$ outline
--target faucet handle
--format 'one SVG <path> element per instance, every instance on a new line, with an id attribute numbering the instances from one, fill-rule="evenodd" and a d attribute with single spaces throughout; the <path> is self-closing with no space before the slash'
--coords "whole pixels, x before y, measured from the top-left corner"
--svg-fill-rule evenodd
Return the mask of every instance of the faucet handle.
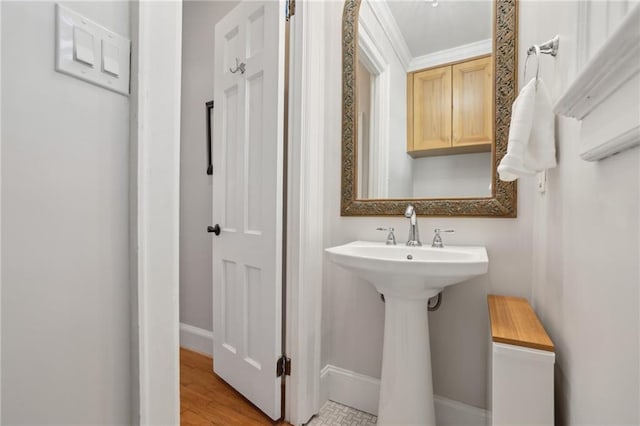
<path id="1" fill-rule="evenodd" d="M 379 227 L 375 230 L 382 231 L 389 231 L 389 233 L 386 240 L 386 244 L 389 245 L 396 245 L 396 240 L 393 227 L 386 228 L 380 227 Z"/>
<path id="2" fill-rule="evenodd" d="M 434 237 L 432 243 L 432 247 L 435 248 L 443 248 L 444 246 L 440 233 L 452 233 L 456 232 L 452 229 L 450 229 L 442 230 L 438 228 L 434 229 Z"/>
<path id="3" fill-rule="evenodd" d="M 442 230 L 438 228 L 436 228 L 435 230 L 434 228 L 434 233 L 438 234 L 441 233 L 454 233 L 455 231 L 454 229 L 450 229 Z"/>

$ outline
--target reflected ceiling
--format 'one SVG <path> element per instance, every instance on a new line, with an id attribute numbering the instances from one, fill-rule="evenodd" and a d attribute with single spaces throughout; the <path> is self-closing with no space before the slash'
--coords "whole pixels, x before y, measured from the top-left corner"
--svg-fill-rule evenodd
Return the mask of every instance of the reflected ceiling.
<path id="1" fill-rule="evenodd" d="M 430 0 L 409 1 L 403 0 L 385 0 L 406 42 L 413 58 L 467 44 L 492 38 L 492 20 L 493 6 L 491 1 L 482 0 L 472 1 L 446 0 L 438 0 L 437 7 L 433 7 L 434 2 Z"/>

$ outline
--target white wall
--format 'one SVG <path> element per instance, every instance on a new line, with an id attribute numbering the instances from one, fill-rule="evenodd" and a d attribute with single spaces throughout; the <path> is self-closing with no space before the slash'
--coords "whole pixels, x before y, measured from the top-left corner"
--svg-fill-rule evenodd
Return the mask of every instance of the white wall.
<path id="1" fill-rule="evenodd" d="M 417 198 L 479 197 L 486 197 L 491 195 L 492 173 L 492 156 L 491 152 L 428 157 L 414 159 L 413 174 L 413 188 L 412 197 Z"/>
<path id="2" fill-rule="evenodd" d="M 2 7 L 2 266 L 2 424 L 126 424 L 130 422 L 130 323 L 128 261 L 128 187 L 129 99 L 125 97 L 54 71 L 54 2 L 3 2 Z M 69 4 L 73 9 L 125 36 L 129 36 L 129 5 L 125 2 L 84 2 Z"/>
<path id="3" fill-rule="evenodd" d="M 454 228 L 456 233 L 445 237 L 445 243 L 456 244 L 483 245 L 487 247 L 490 262 L 488 275 L 451 287 L 445 291 L 443 305 L 438 311 L 430 314 L 430 322 L 435 393 L 439 395 L 479 407 L 485 407 L 486 372 L 488 344 L 488 324 L 486 297 L 488 293 L 529 296 L 531 280 L 531 236 L 533 179 L 519 183 L 518 219 L 478 219 L 421 217 L 419 221 L 423 241 L 430 241 L 433 227 Z M 380 377 L 384 314 L 384 305 L 372 286 L 325 260 L 323 296 L 323 337 L 322 365 L 330 364 L 373 377 Z M 382 217 L 362 218 L 340 216 L 341 134 L 341 43 L 342 2 L 327 2 L 326 63 L 327 88 L 326 92 L 325 199 L 325 246 L 329 247 L 358 239 L 385 241 L 386 234 L 375 231 L 376 226 L 395 226 L 400 243 L 407 240 L 408 226 L 407 219 L 396 217 Z"/>
<path id="4" fill-rule="evenodd" d="M 640 155 L 638 147 L 599 162 L 584 162 L 578 156 L 581 144 L 579 122 L 565 118 L 557 118 L 558 168 L 549 173 L 547 193 L 534 196 L 534 259 L 532 301 L 556 346 L 556 392 L 557 424 L 640 424 L 639 402 L 640 394 L 640 324 L 639 227 Z M 552 98 L 556 101 L 583 67 L 579 56 L 586 40 L 590 43 L 586 48 L 587 57 L 592 55 L 620 20 L 629 6 L 628 2 L 593 2 L 587 38 L 579 38 L 576 26 L 581 5 L 577 2 L 521 3 L 521 49 L 537 41 L 544 41 L 556 33 L 560 34 L 560 50 L 556 59 L 543 58 L 541 74 L 550 89 Z M 629 90 L 635 90 L 640 103 L 640 79 Z"/>
<path id="5" fill-rule="evenodd" d="M 206 126 L 205 103 L 213 99 L 214 65 L 214 25 L 234 7 L 239 3 L 235 1 L 184 1 L 183 6 L 183 44 L 181 135 L 180 218 L 180 322 L 207 330 L 212 330 L 212 247 L 211 240 L 215 236 L 206 232 L 207 225 L 214 225 L 215 219 L 211 217 L 212 200 L 212 180 L 216 177 L 206 175 Z"/>

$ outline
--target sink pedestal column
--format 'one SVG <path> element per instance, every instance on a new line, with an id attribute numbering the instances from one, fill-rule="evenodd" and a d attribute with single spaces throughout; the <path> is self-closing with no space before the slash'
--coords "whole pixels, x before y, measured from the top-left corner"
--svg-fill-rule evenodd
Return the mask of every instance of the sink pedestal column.
<path id="1" fill-rule="evenodd" d="M 379 401 L 378 424 L 383 426 L 390 425 L 409 425 L 436 426 L 433 392 L 429 336 L 427 299 L 405 299 L 385 294 L 385 317 L 382 372 Z"/>

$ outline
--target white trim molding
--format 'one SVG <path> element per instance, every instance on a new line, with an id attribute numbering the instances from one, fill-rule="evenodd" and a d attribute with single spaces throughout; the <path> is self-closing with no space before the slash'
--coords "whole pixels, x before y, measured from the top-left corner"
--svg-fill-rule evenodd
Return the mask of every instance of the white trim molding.
<path id="1" fill-rule="evenodd" d="M 373 0 L 371 1 L 363 2 L 363 4 L 369 5 L 371 10 L 386 34 L 400 62 L 405 70 L 408 69 L 412 56 L 407 44 L 397 23 L 390 10 L 386 1 L 379 1 Z"/>
<path id="2" fill-rule="evenodd" d="M 588 62 L 575 80 L 557 102 L 554 108 L 555 113 L 582 121 L 581 137 L 583 144 L 581 151 L 581 158 L 588 161 L 595 161 L 640 144 L 640 104 L 639 100 L 640 86 L 640 30 L 640 4 L 637 4 L 627 15 L 618 27 Z M 584 49 L 578 49 L 579 55 L 585 55 Z"/>
<path id="3" fill-rule="evenodd" d="M 323 189 L 325 131 L 324 127 L 325 107 L 325 53 L 326 5 L 322 2 L 298 2 L 295 16 L 291 20 L 288 135 L 288 157 L 286 279 L 286 351 L 292 362 L 291 376 L 286 378 L 286 405 L 285 420 L 294 425 L 300 425 L 308 422 L 311 417 L 319 411 L 320 393 L 321 316 L 322 297 L 323 225 L 324 200 Z"/>
<path id="4" fill-rule="evenodd" d="M 213 332 L 184 323 L 180 323 L 180 347 L 191 350 L 212 357 L 213 351 Z"/>
<path id="5" fill-rule="evenodd" d="M 321 371 L 321 392 L 322 404 L 330 400 L 377 416 L 380 383 L 379 379 L 371 377 L 330 365 L 326 365 Z M 435 395 L 434 400 L 438 426 L 456 426 L 460 425 L 475 426 L 484 426 L 489 423 L 490 414 L 486 410 L 468 405 L 461 402 Z"/>
<path id="6" fill-rule="evenodd" d="M 0 68 L 0 383 L 2 382 L 1 363 L 2 359 L 1 355 L 2 351 L 1 349 L 2 345 L 1 330 L 2 330 L 1 323 L 1 310 L 2 302 L 1 304 L 2 284 L 2 251 L 1 247 L 2 235 L 1 219 L 2 193 L 1 189 L 2 187 L 1 171 L 2 155 L 1 156 L 2 148 L 2 107 L 1 109 L 2 101 L 2 89 L 1 66 Z M 0 2 L 0 64 L 2 57 L 2 8 L 2 2 Z M 0 423 L 2 418 L 2 392 L 1 390 L 2 386 L 0 386 Z"/>
<path id="7" fill-rule="evenodd" d="M 577 39 L 578 41 L 576 47 L 576 62 L 578 67 L 581 67 L 585 65 L 589 56 L 589 36 L 590 28 L 589 21 L 591 14 L 591 1 L 579 1 L 577 7 Z"/>
<path id="8" fill-rule="evenodd" d="M 491 39 L 486 39 L 444 50 L 417 57 L 412 58 L 409 63 L 408 72 L 419 70 L 457 61 L 464 60 L 474 57 L 491 54 L 493 44 Z"/>
<path id="9" fill-rule="evenodd" d="M 358 46 L 359 52 L 363 56 L 359 56 L 359 60 L 366 66 L 369 71 L 375 74 L 380 74 L 386 71 L 389 67 L 388 58 L 386 58 L 374 41 L 369 24 L 365 18 L 359 21 L 358 38 Z"/>
<path id="10" fill-rule="evenodd" d="M 134 289 L 132 322 L 136 322 L 133 333 L 133 346 L 138 349 L 132 370 L 139 381 L 132 383 L 134 396 L 134 424 L 147 425 L 176 425 L 180 423 L 179 372 L 179 200 L 180 114 L 181 81 L 182 1 L 169 2 L 136 1 L 131 3 L 133 52 L 132 65 L 131 132 L 132 159 L 131 186 L 131 255 L 132 285 Z"/>
<path id="11" fill-rule="evenodd" d="M 358 46 L 361 54 L 359 57 L 372 76 L 370 89 L 371 111 L 369 123 L 369 175 L 367 180 L 369 184 L 367 198 L 384 198 L 388 197 L 389 179 L 389 162 L 388 158 L 390 133 L 389 135 L 390 75 L 389 64 L 383 53 L 377 47 L 366 24 L 363 21 L 358 32 Z"/>
<path id="12" fill-rule="evenodd" d="M 326 365 L 321 371 L 321 379 L 323 400 L 322 404 L 329 400 L 375 415 L 378 413 L 378 402 L 380 386 L 380 380 L 335 366 L 331 365 Z"/>

